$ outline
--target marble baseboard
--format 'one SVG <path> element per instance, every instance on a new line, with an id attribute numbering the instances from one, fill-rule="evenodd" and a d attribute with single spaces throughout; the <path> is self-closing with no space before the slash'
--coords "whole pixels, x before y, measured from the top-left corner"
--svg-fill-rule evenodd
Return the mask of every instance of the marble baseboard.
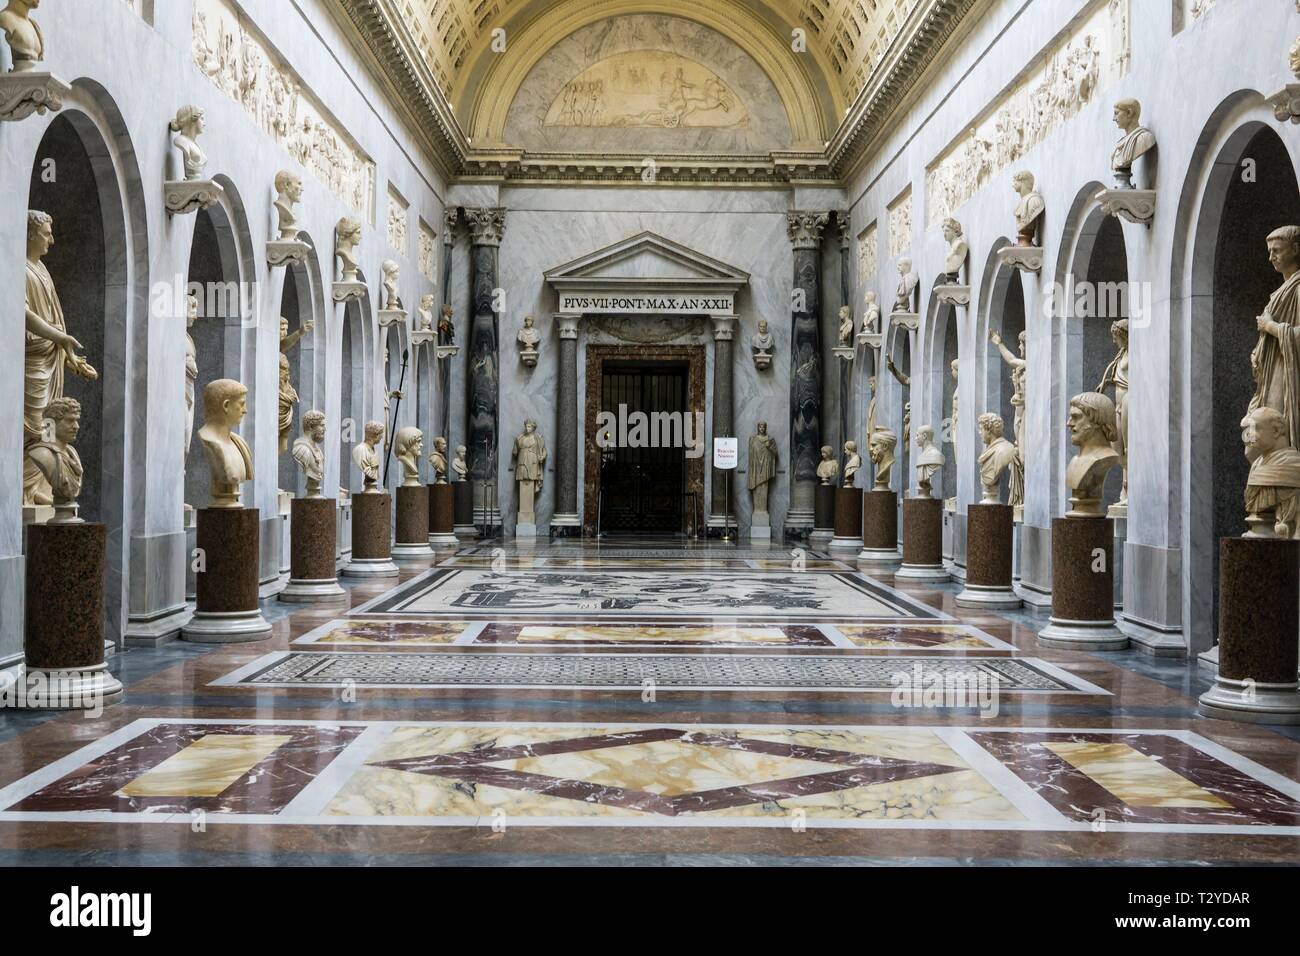
<path id="1" fill-rule="evenodd" d="M 285 521 L 279 514 L 259 520 L 259 596 L 262 600 L 279 595 L 287 584 L 287 575 L 282 572 L 281 565 L 280 545 Z"/>
<path id="2" fill-rule="evenodd" d="M 15 657 L 0 658 L 0 686 L 5 686 L 21 680 L 25 671 L 23 654 L 19 654 Z"/>
<path id="3" fill-rule="evenodd" d="M 129 647 L 156 647 L 180 639 L 181 632 L 193 617 L 193 605 L 182 603 L 176 607 L 165 609 L 150 616 L 130 617 L 124 635 L 124 644 Z"/>
<path id="4" fill-rule="evenodd" d="M 1154 630 L 1181 635 L 1178 642 L 1183 645 L 1182 596 L 1182 554 L 1180 548 L 1166 548 L 1126 542 L 1124 548 L 1123 569 L 1124 618 Z"/>
<path id="5" fill-rule="evenodd" d="M 1021 527 L 1020 550 L 1020 568 L 1021 576 L 1019 592 L 1027 605 L 1035 609 L 1050 608 L 1052 585 L 1052 557 L 1051 530 L 1026 524 Z"/>
<path id="6" fill-rule="evenodd" d="M 1204 651 L 1197 655 L 1197 665 L 1199 670 L 1203 673 L 1211 675 L 1217 675 L 1219 667 L 1219 647 L 1217 644 L 1212 647 Z"/>
<path id="7" fill-rule="evenodd" d="M 155 646 L 178 637 L 180 629 L 188 622 L 190 610 L 186 605 L 186 582 L 189 565 L 188 534 L 185 530 L 172 533 L 132 537 L 130 552 L 128 620 L 124 632 L 124 642 L 129 646 Z"/>
<path id="8" fill-rule="evenodd" d="M 1182 658 L 1187 656 L 1188 651 L 1182 630 L 1162 628 L 1150 622 L 1140 620 L 1127 613 L 1116 614 L 1116 622 L 1118 629 L 1130 638 L 1131 646 L 1140 651 L 1156 657 Z"/>
<path id="9" fill-rule="evenodd" d="M 16 659 L 22 661 L 24 648 L 25 616 L 24 612 L 25 598 L 25 562 L 22 555 L 0 558 L 0 661 Z"/>

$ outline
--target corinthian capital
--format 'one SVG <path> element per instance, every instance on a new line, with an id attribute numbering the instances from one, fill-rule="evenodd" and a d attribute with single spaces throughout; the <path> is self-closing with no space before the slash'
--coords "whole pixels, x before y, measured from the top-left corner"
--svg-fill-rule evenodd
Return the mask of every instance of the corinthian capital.
<path id="1" fill-rule="evenodd" d="M 506 211 L 504 207 L 485 207 L 481 208 L 465 207 L 463 211 L 470 232 L 472 245 L 499 246 L 503 234 Z"/>
<path id="2" fill-rule="evenodd" d="M 444 227 L 443 240 L 446 245 L 454 245 L 455 239 L 455 231 L 458 223 L 459 211 L 457 207 L 453 206 L 449 206 L 444 209 Z"/>
<path id="3" fill-rule="evenodd" d="M 788 213 L 788 235 L 794 249 L 816 249 L 820 247 L 822 234 L 829 220 L 829 213 L 806 212 L 794 211 Z"/>

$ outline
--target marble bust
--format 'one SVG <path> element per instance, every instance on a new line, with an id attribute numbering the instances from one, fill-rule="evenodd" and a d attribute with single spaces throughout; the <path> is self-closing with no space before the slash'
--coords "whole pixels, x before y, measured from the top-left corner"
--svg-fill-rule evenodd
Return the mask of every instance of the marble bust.
<path id="1" fill-rule="evenodd" d="M 856 473 L 861 469 L 862 461 L 855 441 L 849 440 L 844 445 L 845 464 L 843 471 L 843 487 L 853 488 L 856 477 Z"/>
<path id="2" fill-rule="evenodd" d="M 932 477 L 944 466 L 946 459 L 935 440 L 933 427 L 924 424 L 916 429 L 916 439 L 920 452 L 915 466 L 919 476 L 918 489 L 918 497 L 925 498 L 933 497 L 932 486 Z"/>
<path id="3" fill-rule="evenodd" d="M 440 484 L 447 483 L 448 464 L 446 454 L 448 445 L 445 437 L 435 437 L 434 442 L 434 449 L 428 460 L 434 470 L 435 476 L 435 483 Z"/>
<path id="4" fill-rule="evenodd" d="M 1294 537 L 1298 529 L 1297 512 L 1300 505 L 1300 451 L 1290 445 L 1287 419 L 1277 410 L 1267 407 L 1253 409 L 1242 421 L 1242 436 L 1246 454 L 1251 463 L 1245 494 L 1245 502 L 1248 513 L 1249 537 Z"/>
<path id="5" fill-rule="evenodd" d="M 438 324 L 438 343 L 444 345 L 453 345 L 455 340 L 455 329 L 453 320 L 454 310 L 450 304 L 444 304 L 441 309 Z"/>
<path id="6" fill-rule="evenodd" d="M 1256 318 L 1258 338 L 1250 357 L 1256 389 L 1247 410 L 1270 406 L 1287 418 L 1290 447 L 1300 448 L 1300 226 L 1290 225 L 1274 230 L 1266 239 L 1270 263 L 1285 281 L 1272 295 L 1262 314 Z"/>
<path id="7" fill-rule="evenodd" d="M 754 363 L 758 369 L 765 369 L 771 366 L 775 344 L 774 339 L 769 330 L 769 324 L 767 320 L 759 319 L 757 330 L 751 338 L 751 346 Z"/>
<path id="8" fill-rule="evenodd" d="M 951 284 L 959 283 L 962 268 L 967 260 L 969 252 L 968 242 L 963 238 L 963 228 L 960 222 L 951 217 L 944 220 L 942 227 L 943 237 L 949 248 L 945 258 L 944 274 L 947 281 Z"/>
<path id="9" fill-rule="evenodd" d="M 416 331 L 425 332 L 432 332 L 434 325 L 433 309 L 436 299 L 433 294 L 426 294 L 421 297 L 419 309 L 417 311 Z"/>
<path id="10" fill-rule="evenodd" d="M 29 72 L 35 70 L 44 57 L 44 37 L 38 23 L 30 17 L 31 10 L 39 6 L 40 0 L 9 0 L 8 4 L 0 13 L 0 29 L 4 32 L 6 41 L 11 50 L 14 72 Z"/>
<path id="11" fill-rule="evenodd" d="M 468 479 L 468 467 L 466 459 L 467 453 L 467 447 L 463 444 L 457 446 L 454 458 L 451 463 L 452 472 L 455 474 L 457 481 L 464 481 Z"/>
<path id="12" fill-rule="evenodd" d="M 202 180 L 207 161 L 206 155 L 197 142 L 199 136 L 205 128 L 205 112 L 202 108 L 190 105 L 179 108 L 174 120 L 170 121 L 169 128 L 174 132 L 173 143 L 182 155 L 184 170 L 184 179 L 188 181 Z"/>
<path id="13" fill-rule="evenodd" d="M 73 446 L 79 431 L 81 416 L 81 405 L 74 398 L 55 398 L 45 410 L 45 416 L 54 426 L 52 438 L 33 444 L 27 451 L 30 460 L 41 473 L 52 492 L 51 499 L 56 513 L 49 523 L 80 523 L 77 501 L 83 482 L 83 467 L 77 451 Z"/>
<path id="14" fill-rule="evenodd" d="M 298 239 L 297 217 L 295 207 L 302 200 L 303 184 L 300 176 L 290 171 L 280 171 L 275 177 L 275 188 L 278 195 L 274 203 L 278 219 L 278 228 L 281 241 L 291 241 Z"/>
<path id="15" fill-rule="evenodd" d="M 768 511 L 769 486 L 775 476 L 778 459 L 778 450 L 774 438 L 768 434 L 768 426 L 766 421 L 759 421 L 756 426 L 756 433 L 750 438 L 748 447 L 747 486 L 751 494 L 753 513 L 766 515 Z"/>
<path id="16" fill-rule="evenodd" d="M 421 430 L 413 426 L 404 426 L 397 431 L 394 437 L 394 454 L 404 470 L 403 487 L 417 487 L 421 485 L 419 474 L 419 459 L 422 452 L 423 436 Z"/>
<path id="17" fill-rule="evenodd" d="M 1021 171 L 1013 177 L 1013 187 L 1020 198 L 1014 213 L 1017 229 L 1017 245 L 1024 247 L 1033 247 L 1039 245 L 1039 236 L 1045 209 L 1044 199 L 1035 189 L 1035 176 L 1027 171 Z"/>
<path id="18" fill-rule="evenodd" d="M 326 421 L 324 413 L 317 410 L 310 410 L 303 415 L 302 422 L 303 433 L 295 440 L 292 451 L 293 458 L 304 475 L 307 498 L 322 498 L 321 490 L 324 468 L 324 454 L 322 446 L 326 431 Z"/>
<path id="19" fill-rule="evenodd" d="M 187 462 L 192 442 L 196 393 L 196 385 L 198 373 L 197 360 L 197 347 L 190 333 L 199 316 L 200 304 L 197 295 L 192 291 L 187 294 L 185 377 L 186 421 L 183 460 Z"/>
<path id="20" fill-rule="evenodd" d="M 1116 189 L 1132 189 L 1132 164 L 1156 146 L 1156 140 L 1151 131 L 1140 125 L 1141 105 L 1137 99 L 1128 98 L 1118 101 L 1114 108 L 1114 121 L 1124 134 L 1112 151 L 1111 164 L 1115 177 Z"/>
<path id="21" fill-rule="evenodd" d="M 845 306 L 839 310 L 839 327 L 838 331 L 839 343 L 840 348 L 851 347 L 853 338 L 854 328 L 854 324 L 851 307 Z"/>
<path id="22" fill-rule="evenodd" d="M 531 367 L 536 365 L 539 353 L 540 335 L 535 326 L 535 318 L 532 314 L 524 316 L 522 326 L 517 336 L 517 341 L 520 351 L 520 358 L 524 365 Z"/>
<path id="23" fill-rule="evenodd" d="M 994 413 L 987 413 L 980 416 L 977 424 L 985 449 L 978 459 L 983 493 L 982 504 L 1000 504 L 999 485 L 1002 474 L 1014 466 L 1018 455 L 1017 448 L 1003 436 L 1005 427 L 1002 417 Z"/>
<path id="24" fill-rule="evenodd" d="M 384 422 L 370 421 L 364 426 L 364 440 L 356 445 L 352 453 L 353 462 L 363 475 L 363 493 L 379 493 L 378 487 L 380 460 L 379 449 L 383 440 L 386 428 Z"/>
<path id="25" fill-rule="evenodd" d="M 839 473 L 839 464 L 833 459 L 833 447 L 823 445 L 820 451 L 821 459 L 817 467 L 816 473 L 822 485 L 829 486 L 833 484 Z"/>
<path id="26" fill-rule="evenodd" d="M 1079 450 L 1069 463 L 1066 475 L 1067 485 L 1071 493 L 1071 509 L 1065 517 L 1102 517 L 1101 500 L 1107 473 L 1120 462 L 1120 456 L 1112 447 L 1118 436 L 1114 404 L 1108 396 L 1097 392 L 1084 392 L 1071 399 L 1068 425 L 1071 435 L 1071 441 Z"/>
<path id="27" fill-rule="evenodd" d="M 877 299 L 877 294 L 873 291 L 866 291 L 865 298 L 866 310 L 862 322 L 861 331 L 865 334 L 875 334 L 879 332 L 879 323 L 881 315 L 880 309 Z"/>
<path id="28" fill-rule="evenodd" d="M 876 470 L 873 491 L 889 491 L 892 469 L 896 459 L 897 435 L 890 429 L 876 429 L 869 437 L 869 454 Z"/>
<path id="29" fill-rule="evenodd" d="M 900 277 L 893 312 L 910 314 L 916 311 L 914 300 L 915 292 L 919 284 L 919 275 L 912 270 L 912 259 L 904 257 L 899 260 L 897 267 Z"/>
<path id="30" fill-rule="evenodd" d="M 389 259 L 384 261 L 382 265 L 383 278 L 384 306 L 384 311 L 403 311 L 403 305 L 398 286 L 400 278 L 400 264 L 394 260 Z"/>
<path id="31" fill-rule="evenodd" d="M 218 379 L 208 384 L 203 392 L 204 424 L 198 433 L 209 465 L 213 499 L 210 508 L 241 508 L 239 485 L 254 478 L 252 455 L 246 442 L 234 431 L 247 413 L 247 388 L 240 382 L 229 379 Z"/>
<path id="32" fill-rule="evenodd" d="M 341 263 L 342 282 L 359 282 L 359 264 L 356 254 L 356 247 L 361 241 L 362 226 L 358 220 L 346 217 L 338 223 L 336 230 L 336 254 Z"/>

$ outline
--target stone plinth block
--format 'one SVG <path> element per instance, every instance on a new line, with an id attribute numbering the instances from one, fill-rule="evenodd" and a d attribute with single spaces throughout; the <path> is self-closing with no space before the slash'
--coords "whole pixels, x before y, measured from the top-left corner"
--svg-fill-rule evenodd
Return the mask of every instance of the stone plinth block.
<path id="1" fill-rule="evenodd" d="M 895 576 L 901 579 L 924 582 L 946 582 L 951 578 L 943 563 L 943 500 L 935 498 L 919 497 L 905 499 L 903 506 L 903 564 Z"/>
<path id="2" fill-rule="evenodd" d="M 457 547 L 458 540 L 454 531 L 455 523 L 455 505 L 453 485 L 445 483 L 428 485 L 428 544 L 434 547 Z"/>
<path id="3" fill-rule="evenodd" d="M 454 500 L 454 527 L 455 533 L 459 539 L 477 539 L 478 533 L 474 520 L 473 486 L 470 481 L 459 481 L 452 484 Z"/>
<path id="4" fill-rule="evenodd" d="M 107 526 L 97 523 L 31 525 L 26 531 L 25 622 L 24 646 L 27 676 L 23 694 L 14 696 L 15 702 L 34 709 L 83 709 L 120 700 L 124 691 L 120 682 L 106 669 L 104 637 Z"/>
<path id="5" fill-rule="evenodd" d="M 207 209 L 219 203 L 225 194 L 224 188 L 217 182 L 202 180 L 179 180 L 164 183 L 166 210 L 173 215 L 188 215 L 197 213 L 200 209 Z"/>
<path id="6" fill-rule="evenodd" d="M 1219 666 L 1214 686 L 1200 697 L 1198 712 L 1207 717 L 1256 723 L 1300 724 L 1300 684 L 1296 683 L 1300 656 L 1297 634 L 1300 629 L 1300 542 L 1284 539 L 1256 538 L 1223 538 L 1220 543 Z"/>
<path id="7" fill-rule="evenodd" d="M 1117 629 L 1114 617 L 1114 521 L 1108 518 L 1092 517 L 1067 517 L 1052 519 L 1052 610 L 1049 624 L 1038 636 L 1039 643 L 1045 646 L 1097 651 L 1126 649 L 1129 638 Z"/>
<path id="8" fill-rule="evenodd" d="M 882 570 L 895 570 L 902 561 L 898 549 L 898 505 L 896 492 L 882 490 L 873 490 L 863 494 L 863 523 L 862 527 L 864 546 L 858 557 L 859 563 L 869 565 Z"/>
<path id="9" fill-rule="evenodd" d="M 832 549 L 860 551 L 863 543 L 861 538 L 862 522 L 862 492 L 854 487 L 841 487 L 835 489 L 835 535 L 830 545 Z"/>
<path id="10" fill-rule="evenodd" d="M 271 626 L 262 616 L 259 604 L 260 535 L 259 529 L 260 515 L 259 509 L 237 508 L 206 508 L 198 510 L 196 540 L 200 570 L 196 571 L 196 600 L 194 617 L 181 633 L 184 640 L 202 643 L 233 643 L 263 640 L 270 636 Z"/>
<path id="11" fill-rule="evenodd" d="M 431 557 L 432 553 L 428 543 L 429 527 L 429 493 L 424 485 L 398 487 L 396 497 L 396 533 L 391 555 L 395 561 L 417 561 Z"/>
<path id="12" fill-rule="evenodd" d="M 333 499 L 323 498 L 294 499 L 291 503 L 290 529 L 291 541 L 290 580 L 279 596 L 281 601 L 296 603 L 307 603 L 336 601 L 346 596 L 346 592 L 338 585 L 336 567 L 337 543 L 337 504 Z"/>
<path id="13" fill-rule="evenodd" d="M 390 495 L 386 492 L 355 494 L 352 499 L 353 516 L 351 561 L 341 574 L 351 577 L 391 577 L 399 575 L 398 568 L 392 559 L 391 542 L 392 512 Z"/>
<path id="14" fill-rule="evenodd" d="M 969 505 L 967 514 L 966 587 L 955 599 L 958 606 L 976 608 L 1018 608 L 1023 603 L 1012 587 L 1014 545 L 1014 509 L 1008 505 L 989 503 Z"/>

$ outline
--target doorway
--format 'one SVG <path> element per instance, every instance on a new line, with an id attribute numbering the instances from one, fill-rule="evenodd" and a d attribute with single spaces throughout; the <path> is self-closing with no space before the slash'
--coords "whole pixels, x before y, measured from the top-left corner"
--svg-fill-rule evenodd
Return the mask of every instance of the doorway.
<path id="1" fill-rule="evenodd" d="M 600 527 L 604 533 L 660 535 L 682 533 L 686 484 L 686 468 L 684 424 L 686 418 L 688 365 L 683 362 L 629 363 L 607 363 L 602 370 L 600 410 L 604 421 L 617 423 L 603 429 L 600 460 L 601 508 Z"/>

